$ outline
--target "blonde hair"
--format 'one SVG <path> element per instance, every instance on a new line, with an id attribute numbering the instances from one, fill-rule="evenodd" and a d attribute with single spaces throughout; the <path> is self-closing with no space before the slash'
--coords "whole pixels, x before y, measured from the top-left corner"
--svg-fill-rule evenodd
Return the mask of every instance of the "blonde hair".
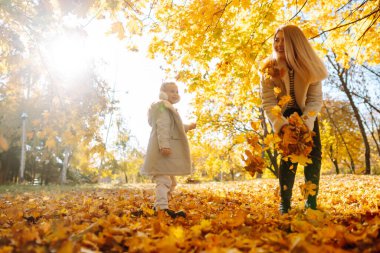
<path id="1" fill-rule="evenodd" d="M 164 82 L 161 84 L 160 91 L 164 92 L 167 86 L 172 85 L 178 85 L 174 82 Z"/>
<path id="2" fill-rule="evenodd" d="M 301 78 L 310 83 L 318 82 L 324 79 L 328 76 L 328 72 L 323 62 L 318 56 L 310 44 L 308 40 L 300 28 L 294 25 L 286 25 L 279 27 L 276 31 L 274 38 L 276 38 L 276 36 L 279 31 L 283 31 L 284 35 L 285 53 L 286 61 L 295 72 L 299 74 Z"/>

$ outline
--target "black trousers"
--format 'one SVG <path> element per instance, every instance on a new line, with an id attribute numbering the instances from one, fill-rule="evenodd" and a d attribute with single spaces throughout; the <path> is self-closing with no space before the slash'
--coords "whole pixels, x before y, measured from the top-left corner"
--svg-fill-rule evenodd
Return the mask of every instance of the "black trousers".
<path id="1" fill-rule="evenodd" d="M 309 156 L 312 160 L 312 164 L 305 166 L 304 170 L 305 182 L 310 181 L 317 186 L 316 192 L 315 196 L 309 196 L 305 204 L 307 208 L 316 209 L 316 200 L 318 192 L 321 166 L 321 158 L 322 154 L 321 149 L 321 144 L 319 127 L 318 123 L 318 119 L 316 119 L 313 130 L 316 134 L 313 138 L 314 146 Z M 281 200 L 281 204 L 280 208 L 282 212 L 287 212 L 290 208 L 290 204 L 292 195 L 292 191 L 295 179 L 297 168 L 297 164 L 294 164 L 289 161 L 285 161 L 281 160 L 279 171 L 279 177 Z M 300 109 L 292 108 L 287 108 L 283 115 L 286 117 L 288 117 L 296 111 L 299 115 L 303 115 Z M 293 167 L 290 171 L 290 168 L 293 164 Z"/>

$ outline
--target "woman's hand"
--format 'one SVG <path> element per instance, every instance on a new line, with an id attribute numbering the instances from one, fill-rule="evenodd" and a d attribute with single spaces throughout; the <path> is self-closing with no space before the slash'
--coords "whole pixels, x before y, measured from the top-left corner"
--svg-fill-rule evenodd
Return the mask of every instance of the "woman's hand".
<path id="1" fill-rule="evenodd" d="M 163 156 L 167 156 L 171 155 L 172 151 L 171 148 L 162 148 L 161 147 L 160 152 Z"/>

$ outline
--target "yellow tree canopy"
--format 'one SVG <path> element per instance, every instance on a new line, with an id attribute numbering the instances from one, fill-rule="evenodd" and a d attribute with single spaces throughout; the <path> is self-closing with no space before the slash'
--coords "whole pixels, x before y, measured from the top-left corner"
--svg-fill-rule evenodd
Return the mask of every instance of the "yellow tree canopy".
<path id="1" fill-rule="evenodd" d="M 167 71 L 186 85 L 187 91 L 194 94 L 194 114 L 199 125 L 195 141 L 205 141 L 206 136 L 219 144 L 229 146 L 234 145 L 234 139 L 243 132 L 254 130 L 250 126 L 249 121 L 260 121 L 260 105 L 258 69 L 262 60 L 272 53 L 272 42 L 275 29 L 282 25 L 291 23 L 300 26 L 322 58 L 328 52 L 334 52 L 339 62 L 345 67 L 349 67 L 349 62 L 376 64 L 380 62 L 378 35 L 379 31 L 378 18 L 380 12 L 377 1 L 309 1 L 270 1 L 230 0 L 172 1 L 160 0 L 155 6 L 155 22 L 151 30 L 154 35 L 149 52 L 151 57 L 163 57 L 168 64 Z"/>

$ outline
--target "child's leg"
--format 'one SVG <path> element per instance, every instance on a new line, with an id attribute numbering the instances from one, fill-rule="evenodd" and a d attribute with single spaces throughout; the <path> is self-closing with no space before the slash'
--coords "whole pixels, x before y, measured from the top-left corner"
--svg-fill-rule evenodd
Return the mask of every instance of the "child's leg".
<path id="1" fill-rule="evenodd" d="M 171 181 L 171 185 L 170 189 L 168 193 L 168 199 L 169 201 L 172 197 L 173 192 L 177 184 L 177 182 L 175 176 L 170 176 Z"/>
<path id="2" fill-rule="evenodd" d="M 153 179 L 156 184 L 156 195 L 155 208 L 163 210 L 164 209 L 168 209 L 168 194 L 170 190 L 172 183 L 170 176 L 161 175 L 157 175 L 153 177 Z"/>

